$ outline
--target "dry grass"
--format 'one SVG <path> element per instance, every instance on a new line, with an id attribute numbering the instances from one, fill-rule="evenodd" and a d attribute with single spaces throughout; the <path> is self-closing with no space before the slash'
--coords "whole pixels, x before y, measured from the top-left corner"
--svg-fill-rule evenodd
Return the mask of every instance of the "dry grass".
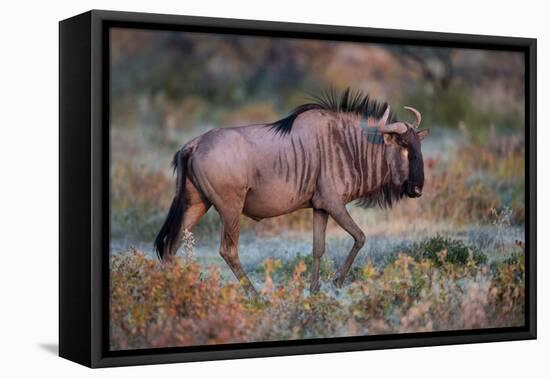
<path id="1" fill-rule="evenodd" d="M 263 123 L 267 119 L 272 119 L 274 120 L 278 118 L 278 114 L 274 108 L 272 102 L 263 101 L 265 102 L 257 102 L 245 105 L 235 110 L 226 112 L 221 116 L 220 123 L 224 125 L 234 126 L 258 123 Z"/>
<path id="2" fill-rule="evenodd" d="M 169 179 L 159 172 L 149 170 L 143 165 L 136 167 L 130 164 L 114 164 L 111 168 L 111 220 L 111 237 L 132 237 L 141 240 L 152 240 L 159 228 L 164 216 L 160 209 L 168 207 L 172 196 L 173 186 Z"/>

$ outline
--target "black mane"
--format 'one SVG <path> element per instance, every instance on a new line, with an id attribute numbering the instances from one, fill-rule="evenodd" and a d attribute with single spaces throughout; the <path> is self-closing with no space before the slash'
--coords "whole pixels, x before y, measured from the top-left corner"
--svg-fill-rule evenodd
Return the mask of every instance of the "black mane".
<path id="1" fill-rule="evenodd" d="M 354 91 L 348 88 L 338 96 L 334 89 L 329 90 L 311 98 L 312 102 L 301 105 L 296 108 L 286 117 L 266 125 L 276 132 L 285 135 L 290 133 L 295 119 L 302 113 L 313 109 L 326 110 L 341 113 L 352 113 L 367 117 L 381 118 L 388 105 L 387 103 L 381 103 L 375 100 L 371 99 L 369 95 L 359 91 Z M 395 122 L 397 117 L 390 111 L 389 122 Z"/>

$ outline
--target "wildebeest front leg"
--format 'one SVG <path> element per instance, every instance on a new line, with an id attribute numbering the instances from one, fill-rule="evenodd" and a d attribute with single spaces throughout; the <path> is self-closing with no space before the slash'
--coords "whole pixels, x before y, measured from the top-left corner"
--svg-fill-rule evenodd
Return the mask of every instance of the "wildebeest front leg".
<path id="1" fill-rule="evenodd" d="M 256 297 L 257 293 L 253 285 L 249 279 L 241 265 L 238 253 L 238 244 L 240 232 L 240 214 L 234 215 L 221 215 L 222 219 L 222 226 L 221 237 L 220 254 L 233 272 L 239 282 L 243 287 L 249 297 Z"/>
<path id="2" fill-rule="evenodd" d="M 342 207 L 329 211 L 329 213 L 334 220 L 354 238 L 354 244 L 345 261 L 340 268 L 337 276 L 334 282 L 337 287 L 342 287 L 346 275 L 349 271 L 359 250 L 362 248 L 365 243 L 366 238 L 363 232 L 351 217 L 343 204 Z"/>
<path id="3" fill-rule="evenodd" d="M 321 258 L 325 251 L 325 235 L 328 217 L 328 213 L 321 209 L 313 209 L 313 253 L 312 275 L 310 292 L 314 293 L 318 291 L 320 287 L 319 280 L 320 262 Z"/>

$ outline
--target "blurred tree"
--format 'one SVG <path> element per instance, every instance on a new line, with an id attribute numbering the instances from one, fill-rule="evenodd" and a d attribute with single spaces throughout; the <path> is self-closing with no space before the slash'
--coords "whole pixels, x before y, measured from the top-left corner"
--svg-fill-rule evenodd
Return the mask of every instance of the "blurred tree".
<path id="1" fill-rule="evenodd" d="M 453 49 L 447 48 L 429 48 L 416 46 L 396 45 L 388 45 L 390 51 L 391 51 L 407 65 L 413 65 L 421 70 L 423 79 L 434 85 L 436 90 L 441 89 L 446 90 L 450 86 L 454 73 L 454 68 L 452 59 Z"/>

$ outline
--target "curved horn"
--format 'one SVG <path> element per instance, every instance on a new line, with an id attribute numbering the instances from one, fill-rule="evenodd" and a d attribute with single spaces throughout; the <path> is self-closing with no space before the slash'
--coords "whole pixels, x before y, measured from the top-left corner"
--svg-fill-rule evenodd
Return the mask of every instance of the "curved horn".
<path id="1" fill-rule="evenodd" d="M 381 125 L 385 125 L 387 122 L 389 118 L 390 112 L 390 105 L 388 104 L 386 109 L 382 117 L 380 118 L 379 123 Z"/>
<path id="2" fill-rule="evenodd" d="M 410 111 L 415 115 L 416 119 L 415 123 L 411 126 L 415 129 L 419 127 L 420 123 L 422 118 L 420 112 L 414 108 L 407 106 L 404 107 L 404 108 Z"/>
<path id="3" fill-rule="evenodd" d="M 402 134 L 406 132 L 408 128 L 404 123 L 400 122 L 393 122 L 395 123 L 387 124 L 380 126 L 379 131 L 382 133 L 393 133 Z"/>

